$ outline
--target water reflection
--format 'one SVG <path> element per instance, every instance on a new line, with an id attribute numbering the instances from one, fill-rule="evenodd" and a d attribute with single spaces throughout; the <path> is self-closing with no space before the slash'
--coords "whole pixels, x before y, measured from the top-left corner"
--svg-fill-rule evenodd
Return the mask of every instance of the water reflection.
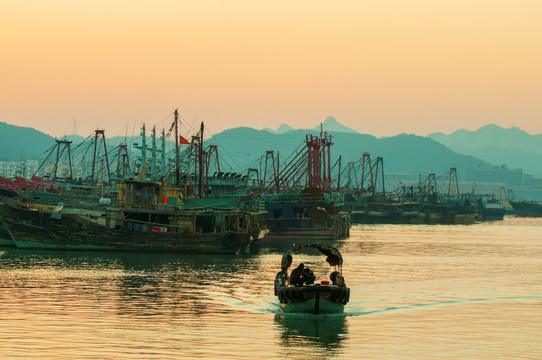
<path id="1" fill-rule="evenodd" d="M 174 270 L 178 269 L 185 270 L 193 270 L 214 268 L 221 269 L 231 267 L 230 271 L 236 271 L 235 266 L 242 264 L 242 257 L 235 255 L 211 255 L 189 254 L 146 253 L 83 251 L 30 250 L 13 248 L 3 248 L 2 253 L 2 261 L 0 268 L 31 268 L 37 266 L 43 266 L 79 269 L 96 269 L 102 267 L 122 269 L 132 271 L 149 271 Z"/>
<path id="2" fill-rule="evenodd" d="M 319 241 L 305 239 L 269 238 L 263 238 L 251 245 L 249 252 L 253 255 L 259 255 L 272 254 L 277 253 L 282 254 L 289 250 L 294 246 L 308 245 Z M 348 239 L 337 239 L 339 240 L 327 241 L 323 242 L 328 246 L 331 246 L 340 249 L 342 245 L 349 241 Z"/>
<path id="3" fill-rule="evenodd" d="M 280 328 L 281 345 L 285 347 L 296 347 L 302 345 L 308 345 L 331 350 L 336 350 L 341 348 L 341 342 L 348 338 L 348 328 L 345 315 L 301 315 L 289 314 L 287 315 L 276 315 L 274 321 Z"/>
<path id="4" fill-rule="evenodd" d="M 253 264 L 244 257 L 231 255 L 188 255 L 153 253 L 120 253 L 65 251 L 36 251 L 16 249 L 10 249 L 2 252 L 0 267 L 0 277 L 3 281 L 2 288 L 6 289 L 4 301 L 12 301 L 8 298 L 9 292 L 30 291 L 36 296 L 46 296 L 51 304 L 60 303 L 67 303 L 74 308 L 78 306 L 67 300 L 76 298 L 80 305 L 92 303 L 114 312 L 118 316 L 170 318 L 181 317 L 187 314 L 194 316 L 211 312 L 210 308 L 216 307 L 211 298 L 217 293 L 212 288 L 224 281 L 233 282 Z"/>

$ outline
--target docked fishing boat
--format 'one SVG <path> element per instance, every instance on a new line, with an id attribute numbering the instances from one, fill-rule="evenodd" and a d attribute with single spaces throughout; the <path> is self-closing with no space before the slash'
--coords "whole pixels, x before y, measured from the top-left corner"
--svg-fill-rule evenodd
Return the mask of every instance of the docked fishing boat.
<path id="1" fill-rule="evenodd" d="M 505 209 L 502 203 L 498 202 L 493 196 L 480 196 L 476 201 L 478 216 L 482 221 L 503 220 L 505 213 Z"/>
<path id="2" fill-rule="evenodd" d="M 350 215 L 346 212 L 342 212 L 339 207 L 335 206 L 330 201 L 325 201 L 321 193 L 316 200 L 307 201 L 304 197 L 303 191 L 297 192 L 292 191 L 286 194 L 280 194 L 272 198 L 265 198 L 265 221 L 269 229 L 269 233 L 265 236 L 268 238 L 283 238 L 291 240 L 300 240 L 309 239 L 313 241 L 328 240 L 333 240 L 348 237 L 350 233 L 351 222 L 350 221 Z"/>
<path id="3" fill-rule="evenodd" d="M 11 199 L 3 199 L 0 205 L 0 219 L 18 248 L 73 250 L 144 251 L 188 252 L 209 253 L 237 253 L 251 243 L 257 216 L 239 209 L 239 198 L 211 199 L 189 199 L 181 205 L 168 203 L 164 198 L 164 184 L 160 182 L 138 181 L 126 181 L 118 195 L 122 198 L 119 204 L 113 205 L 106 199 L 101 199 L 100 203 L 92 207 L 78 207 L 70 208 L 60 204 L 53 210 L 33 207 Z"/>
<path id="4" fill-rule="evenodd" d="M 542 217 L 542 202 L 538 201 L 528 201 L 510 201 L 510 204 L 513 208 L 515 210 L 516 216 L 521 217 Z"/>
<path id="5" fill-rule="evenodd" d="M 278 297 L 282 311 L 288 313 L 298 313 L 321 314 L 343 313 L 344 307 L 348 302 L 350 297 L 350 289 L 346 286 L 342 272 L 343 259 L 341 253 L 336 248 L 318 244 L 310 244 L 308 245 L 296 246 L 289 250 L 283 255 L 281 265 L 281 270 L 276 276 L 274 285 L 275 289 L 275 295 Z M 289 275 L 288 272 L 293 260 L 293 254 L 313 248 L 318 250 L 321 255 L 326 256 L 326 261 L 331 268 L 331 273 L 322 279 L 318 279 L 310 269 L 301 262 Z"/>
<path id="6" fill-rule="evenodd" d="M 344 204 L 344 195 L 337 191 L 331 175 L 331 165 L 330 148 L 332 144 L 330 135 L 321 131 L 320 136 L 306 135 L 304 147 L 299 151 L 295 151 L 283 166 L 278 166 L 278 157 L 275 163 L 274 151 L 267 151 L 265 169 L 261 189 L 258 194 L 264 202 L 266 212 L 265 219 L 269 232 L 266 237 L 271 239 L 304 240 L 312 241 L 331 240 L 348 237 L 350 233 L 351 222 L 349 213 L 342 211 Z M 273 170 L 268 178 L 268 166 Z"/>

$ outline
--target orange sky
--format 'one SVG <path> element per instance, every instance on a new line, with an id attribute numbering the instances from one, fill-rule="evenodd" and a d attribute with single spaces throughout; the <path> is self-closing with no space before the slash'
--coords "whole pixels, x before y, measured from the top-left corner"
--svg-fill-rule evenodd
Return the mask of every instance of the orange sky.
<path id="1" fill-rule="evenodd" d="M 203 122 L 212 135 L 231 127 L 277 128 L 283 122 L 297 128 L 312 128 L 331 115 L 348 127 L 378 136 L 389 136 L 404 132 L 423 135 L 436 131 L 451 132 L 461 128 L 473 130 L 492 122 L 504 127 L 516 126 L 534 135 L 542 132 L 542 0 L 386 0 L 302 1 L 206 0 L 194 1 L 172 0 L 97 0 L 88 2 L 68 0 L 7 0 L 0 2 L 0 121 L 22 126 L 30 126 L 55 136 L 73 133 L 74 117 L 79 135 L 87 136 L 97 128 L 104 128 L 109 136 L 138 133 L 140 124 L 167 126 L 163 121 L 177 106 L 186 125 Z"/>

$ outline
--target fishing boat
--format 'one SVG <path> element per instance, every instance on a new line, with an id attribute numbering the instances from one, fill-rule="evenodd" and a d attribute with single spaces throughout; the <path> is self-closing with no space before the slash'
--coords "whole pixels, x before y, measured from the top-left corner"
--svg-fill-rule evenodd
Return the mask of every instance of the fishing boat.
<path id="1" fill-rule="evenodd" d="M 513 208 L 515 210 L 516 216 L 521 217 L 542 217 L 542 202 L 538 201 L 529 201 L 525 200 L 523 201 L 510 201 L 510 204 Z"/>
<path id="2" fill-rule="evenodd" d="M 502 203 L 495 199 L 495 197 L 490 195 L 482 195 L 477 198 L 476 203 L 478 215 L 481 221 L 503 220 L 505 213 L 505 209 Z"/>
<path id="3" fill-rule="evenodd" d="M 291 191 L 285 194 L 279 194 L 272 198 L 265 198 L 265 221 L 269 229 L 269 233 L 265 236 L 268 238 L 277 238 L 293 240 L 304 240 L 308 239 L 313 241 L 332 240 L 348 237 L 350 233 L 351 222 L 349 213 L 340 211 L 339 207 L 333 205 L 330 201 L 326 201 L 321 193 L 316 197 L 307 202 L 305 194 L 308 191 L 319 192 L 314 188 L 312 189 L 304 189 L 300 191 Z"/>
<path id="4" fill-rule="evenodd" d="M 283 312 L 288 313 L 329 314 L 343 313 L 344 307 L 348 302 L 350 297 L 350 290 L 346 285 L 342 273 L 343 257 L 337 248 L 318 244 L 309 244 L 307 245 L 295 246 L 282 255 L 281 270 L 276 276 L 274 284 L 275 294 L 278 298 Z M 300 263 L 289 276 L 288 272 L 293 260 L 293 255 L 308 249 L 317 249 L 321 255 L 326 256 L 326 261 L 331 268 L 331 273 L 322 279 L 318 279 L 308 267 Z"/>
<path id="5" fill-rule="evenodd" d="M 6 198 L 0 202 L 0 220 L 18 248 L 80 250 L 135 251 L 148 251 L 212 253 L 236 253 L 250 245 L 255 224 L 258 216 L 239 209 L 239 198 L 209 199 L 188 199 L 181 205 L 164 202 L 164 184 L 160 182 L 140 181 L 125 181 L 119 195 L 122 201 L 115 206 L 105 199 L 91 207 L 66 207 L 61 202 L 54 210 L 29 206 L 29 204 Z"/>
<path id="6" fill-rule="evenodd" d="M 267 151 L 264 175 L 261 189 L 258 194 L 264 202 L 266 211 L 265 220 L 270 232 L 265 236 L 270 239 L 305 240 L 313 241 L 332 240 L 349 237 L 351 224 L 349 213 L 342 211 L 344 204 L 344 196 L 337 191 L 331 175 L 331 165 L 330 148 L 332 144 L 330 135 L 322 131 L 319 136 L 307 135 L 302 150 L 294 152 L 284 166 L 278 166 L 275 160 L 273 151 Z M 272 175 L 267 176 L 268 168 L 272 169 Z"/>

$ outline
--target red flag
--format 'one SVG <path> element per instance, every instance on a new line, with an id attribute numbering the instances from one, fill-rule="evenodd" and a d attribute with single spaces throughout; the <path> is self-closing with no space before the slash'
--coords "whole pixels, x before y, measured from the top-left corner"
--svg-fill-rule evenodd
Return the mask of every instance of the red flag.
<path id="1" fill-rule="evenodd" d="M 179 143 L 182 144 L 190 144 L 190 142 L 182 136 L 179 136 Z"/>

